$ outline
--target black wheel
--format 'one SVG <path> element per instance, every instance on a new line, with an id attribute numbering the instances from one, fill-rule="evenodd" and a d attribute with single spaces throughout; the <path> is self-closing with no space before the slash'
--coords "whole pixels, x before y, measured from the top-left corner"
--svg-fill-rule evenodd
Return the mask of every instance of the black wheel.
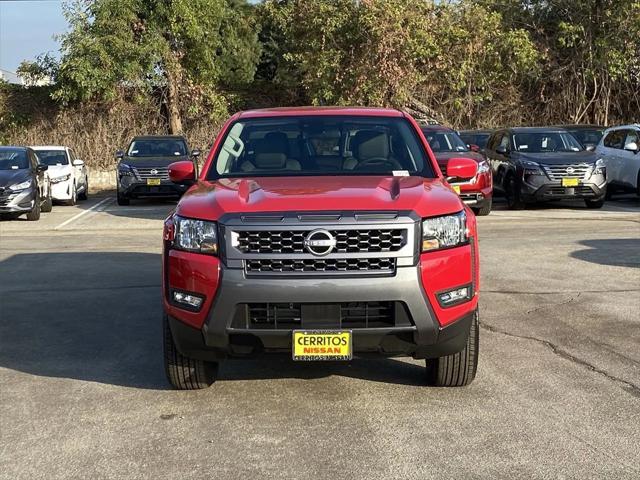
<path id="1" fill-rule="evenodd" d="M 607 184 L 606 188 L 605 199 L 607 200 L 611 200 L 613 196 L 614 191 L 614 187 L 610 184 Z"/>
<path id="2" fill-rule="evenodd" d="M 446 387 L 456 387 L 469 385 L 474 379 L 476 375 L 479 355 L 479 315 L 476 310 L 470 328 L 469 336 L 465 347 L 461 352 L 431 360 L 426 360 L 427 372 L 427 380 L 430 385 Z"/>
<path id="3" fill-rule="evenodd" d="M 173 339 L 168 320 L 165 314 L 163 318 L 164 352 L 164 360 L 165 372 L 168 380 L 173 387 L 179 390 L 193 390 L 206 388 L 213 384 L 217 378 L 218 368 L 218 363 L 208 362 L 187 357 L 181 354 L 177 349 Z"/>
<path id="4" fill-rule="evenodd" d="M 130 199 L 121 194 L 119 190 L 117 190 L 117 204 L 121 206 L 126 206 L 130 205 Z"/>
<path id="5" fill-rule="evenodd" d="M 88 188 L 89 186 L 87 177 L 85 177 L 85 187 L 83 191 L 78 195 L 78 199 L 81 200 L 87 200 L 88 198 Z"/>
<path id="6" fill-rule="evenodd" d="M 520 196 L 520 187 L 513 174 L 509 174 L 505 182 L 505 194 L 507 202 L 507 207 L 512 210 L 518 210 L 523 209 L 525 205 Z"/>
<path id="7" fill-rule="evenodd" d="M 36 196 L 33 209 L 29 212 L 28 212 L 26 216 L 27 220 L 32 221 L 38 221 L 40 218 L 41 210 L 40 195 L 36 193 Z"/>
<path id="8" fill-rule="evenodd" d="M 489 215 L 492 209 L 492 199 L 489 199 L 487 203 L 483 206 L 480 208 L 472 208 L 476 216 L 485 216 Z"/>
<path id="9" fill-rule="evenodd" d="M 605 202 L 605 199 L 593 200 L 589 199 L 585 199 L 585 203 L 587 208 L 590 209 L 598 209 L 602 208 Z"/>
<path id="10" fill-rule="evenodd" d="M 49 191 L 44 203 L 42 204 L 41 211 L 47 213 L 52 211 L 52 200 L 51 191 Z"/>
<path id="11" fill-rule="evenodd" d="M 72 197 L 68 200 L 66 202 L 67 205 L 72 206 L 76 205 L 77 201 L 77 192 L 75 182 L 72 187 L 71 196 Z"/>

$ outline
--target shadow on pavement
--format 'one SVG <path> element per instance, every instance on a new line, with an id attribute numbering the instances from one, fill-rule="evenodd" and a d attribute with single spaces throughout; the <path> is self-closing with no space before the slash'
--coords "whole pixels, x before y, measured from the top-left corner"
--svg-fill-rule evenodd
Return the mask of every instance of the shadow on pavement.
<path id="1" fill-rule="evenodd" d="M 0 367 L 40 376 L 74 379 L 146 389 L 170 389 L 164 375 L 162 359 L 161 261 L 160 255 L 145 253 L 78 252 L 74 253 L 45 253 L 13 255 L 0 263 Z M 311 379 L 337 375 L 373 381 L 409 385 L 423 385 L 425 381 L 425 367 L 392 359 L 358 359 L 348 364 L 326 363 L 297 363 L 284 356 L 271 356 L 226 361 L 221 369 L 220 381 L 278 378 L 294 378 Z"/>
<path id="2" fill-rule="evenodd" d="M 595 240 L 585 240 L 578 243 L 589 248 L 571 252 L 571 257 L 581 260 L 602 265 L 629 267 L 636 268 L 640 268 L 640 239 L 599 239 Z"/>

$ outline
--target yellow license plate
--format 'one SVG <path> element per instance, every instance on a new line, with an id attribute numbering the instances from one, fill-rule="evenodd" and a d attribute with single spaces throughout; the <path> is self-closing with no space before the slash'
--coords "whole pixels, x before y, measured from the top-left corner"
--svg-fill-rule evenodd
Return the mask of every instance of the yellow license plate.
<path id="1" fill-rule="evenodd" d="M 458 194 L 460 194 L 460 186 L 454 185 L 452 185 L 453 190 Z"/>
<path id="2" fill-rule="evenodd" d="M 562 186 L 565 187 L 572 187 L 579 186 L 579 179 L 577 178 L 563 178 L 562 181 Z"/>
<path id="3" fill-rule="evenodd" d="M 292 348 L 293 360 L 302 361 L 348 360 L 352 359 L 352 331 L 330 331 L 326 330 L 308 331 L 294 330 L 292 338 L 293 342 Z"/>
<path id="4" fill-rule="evenodd" d="M 156 186 L 161 184 L 161 179 L 157 178 L 148 178 L 147 181 L 147 185 L 149 185 Z"/>

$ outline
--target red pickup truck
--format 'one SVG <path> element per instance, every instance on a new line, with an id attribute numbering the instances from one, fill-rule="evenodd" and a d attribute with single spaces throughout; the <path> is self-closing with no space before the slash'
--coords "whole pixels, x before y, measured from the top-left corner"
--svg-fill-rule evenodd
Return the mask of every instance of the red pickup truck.
<path id="1" fill-rule="evenodd" d="M 172 182 L 191 186 L 164 223 L 163 239 L 164 363 L 169 382 L 178 389 L 204 388 L 215 381 L 220 363 L 229 358 L 274 353 L 287 354 L 297 361 L 345 361 L 369 355 L 406 356 L 426 360 L 426 383 L 441 386 L 465 386 L 475 378 L 479 349 L 478 302 L 479 271 L 478 242 L 475 216 L 444 179 L 420 127 L 409 115 L 393 109 L 301 107 L 240 112 L 229 119 L 216 140 L 197 180 L 192 161 L 177 162 L 168 167 Z M 472 159 L 451 158 L 447 166 L 448 178 L 464 180 L 476 177 L 478 164 Z"/>

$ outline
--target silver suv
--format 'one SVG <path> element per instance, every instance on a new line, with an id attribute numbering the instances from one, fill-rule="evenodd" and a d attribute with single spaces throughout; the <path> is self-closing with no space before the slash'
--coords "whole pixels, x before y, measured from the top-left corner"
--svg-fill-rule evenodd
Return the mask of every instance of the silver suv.
<path id="1" fill-rule="evenodd" d="M 597 155 L 604 160 L 607 169 L 608 189 L 609 195 L 615 191 L 631 191 L 640 195 L 640 123 L 610 128 L 606 130 L 596 149 Z"/>

